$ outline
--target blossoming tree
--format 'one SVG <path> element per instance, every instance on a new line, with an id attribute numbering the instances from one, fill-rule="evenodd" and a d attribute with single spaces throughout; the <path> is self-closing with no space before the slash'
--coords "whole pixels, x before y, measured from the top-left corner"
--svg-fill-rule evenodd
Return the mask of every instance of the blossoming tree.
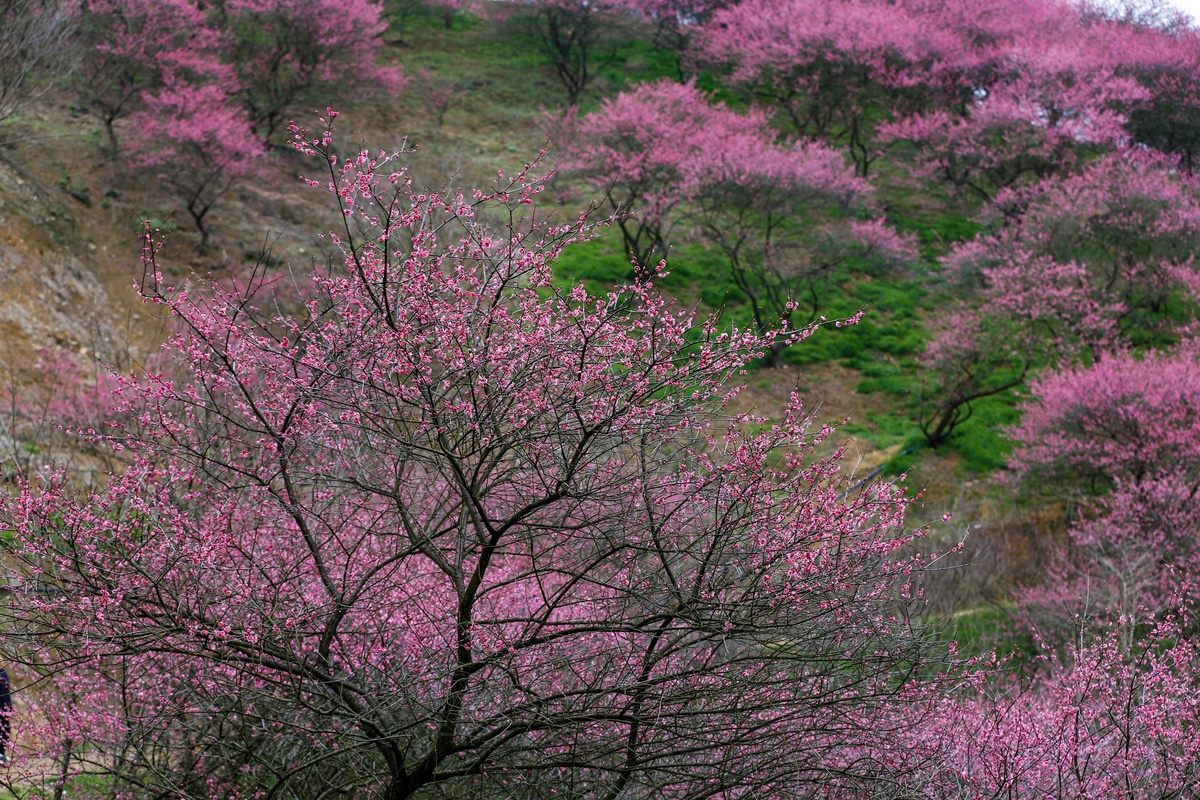
<path id="1" fill-rule="evenodd" d="M 832 431 L 812 428 L 797 399 L 773 426 L 720 412 L 734 378 L 772 339 L 673 311 L 648 281 L 598 297 L 550 283 L 552 259 L 586 226 L 545 227 L 532 204 L 544 181 L 528 171 L 473 194 L 415 191 L 394 155 L 361 153 L 342 162 L 330 153 L 330 136 L 295 131 L 296 144 L 328 171 L 310 183 L 338 199 L 345 225 L 328 239 L 345 257 L 335 270 L 315 275 L 294 315 L 271 298 L 286 287 L 263 279 L 173 291 L 156 271 L 149 238 L 144 294 L 179 323 L 169 346 L 179 372 L 126 377 L 119 395 L 124 415 L 104 439 L 128 464 L 101 492 L 77 496 L 61 473 L 44 472 L 0 506 L 15 588 L 4 608 L 6 656 L 48 683 L 16 723 L 20 754 L 11 774 L 53 790 L 79 769 L 106 774 L 123 797 L 194 791 L 230 797 L 435 797 L 463 794 L 521 797 L 651 797 L 834 796 L 889 774 L 872 749 L 881 731 L 879 711 L 913 694 L 928 645 L 910 617 L 916 561 L 903 549 L 921 533 L 904 528 L 904 495 L 881 482 L 846 497 L 839 451 L 815 455 Z M 483 206 L 510 221 L 495 233 L 475 221 Z"/>

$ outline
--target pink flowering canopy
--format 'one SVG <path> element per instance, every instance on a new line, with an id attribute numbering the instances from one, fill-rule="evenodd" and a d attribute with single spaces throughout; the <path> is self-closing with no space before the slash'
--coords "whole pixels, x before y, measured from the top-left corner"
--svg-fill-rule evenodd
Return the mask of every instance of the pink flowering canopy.
<path id="1" fill-rule="evenodd" d="M 880 132 L 884 140 L 908 140 L 922 148 L 921 175 L 944 179 L 985 199 L 1022 181 L 1066 173 L 1076 165 L 1079 150 L 1122 147 L 1128 136 L 1120 109 L 1145 98 L 1145 90 L 1122 70 L 1122 62 L 1112 51 L 1124 47 L 1124 39 L 1103 28 L 1084 26 L 1075 14 L 1058 14 L 1059 27 L 1029 29 L 1000 53 L 990 53 L 981 66 L 972 63 L 982 55 L 968 51 L 962 70 L 943 77 L 971 91 L 962 107 L 939 105 L 884 125 Z"/>
<path id="2" fill-rule="evenodd" d="M 939 443 L 968 415 L 973 401 L 1022 385 L 1032 372 L 1085 358 L 1099 361 L 1110 351 L 1168 346 L 1193 328 L 1198 280 L 1193 254 L 1200 245 L 1200 200 L 1192 183 L 1164 167 L 1160 159 L 1121 152 L 1093 161 L 1075 175 L 1052 177 L 1031 186 L 1001 192 L 991 208 L 993 231 L 955 247 L 944 262 L 948 277 L 973 293 L 940 319 L 923 359 L 929 387 L 922 423 L 930 443 Z"/>
<path id="3" fill-rule="evenodd" d="M 281 314 L 283 284 L 198 284 L 186 291 L 164 287 L 148 237 L 145 296 L 178 322 L 168 347 L 175 369 L 123 378 L 117 426 L 99 439 L 126 464 L 100 492 L 77 494 L 62 474 L 42 472 L 0 505 L 21 590 L 5 608 L 8 657 L 42 680 L 13 771 L 53 795 L 57 764 L 73 760 L 124 785 L 171 792 L 187 786 L 224 797 L 313 797 L 344 789 L 386 799 L 459 792 L 499 796 L 661 797 L 838 796 L 889 774 L 873 754 L 885 708 L 917 693 L 928 644 L 910 618 L 920 560 L 907 547 L 923 532 L 904 527 L 904 494 L 888 483 L 872 483 L 847 496 L 840 450 L 815 454 L 833 431 L 814 427 L 795 398 L 778 424 L 722 413 L 733 380 L 772 338 L 673 310 L 648 281 L 601 296 L 550 286 L 552 262 L 562 246 L 589 233 L 585 223 L 547 228 L 532 205 L 545 183 L 532 166 L 483 192 L 415 191 L 397 154 L 330 155 L 331 135 L 293 130 L 296 146 L 326 172 L 309 183 L 337 199 L 345 225 L 328 239 L 345 257 L 299 298 L 302 313 Z M 494 232 L 477 221 L 486 209 L 512 221 Z"/>
<path id="4" fill-rule="evenodd" d="M 943 51 L 956 49 L 953 34 L 921 17 L 905 5 L 879 2 L 747 0 L 716 12 L 705 25 L 699 47 L 701 59 L 729 68 L 732 81 L 781 111 L 796 136 L 831 138 L 848 147 L 863 175 L 876 156 L 867 115 L 868 107 L 886 108 L 908 94 L 911 70 L 936 59 Z"/>
<path id="5" fill-rule="evenodd" d="M 1028 486 L 1054 492 L 1060 500 L 1073 503 L 1080 512 L 1070 531 L 1076 551 L 1063 567 L 1063 575 L 1050 587 L 1026 593 L 1025 604 L 1041 608 L 1074 609 L 1086 595 L 1091 607 L 1132 616 L 1144 604 L 1151 609 L 1163 607 L 1164 600 L 1187 585 L 1200 565 L 1200 552 L 1196 539 L 1200 524 L 1194 497 L 1200 484 L 1200 430 L 1200 374 L 1193 343 L 1174 352 L 1136 357 L 1127 353 L 1107 354 L 1092 366 L 1061 370 L 1034 382 L 1021 424 L 1011 433 L 1016 444 L 1013 469 Z"/>
<path id="6" fill-rule="evenodd" d="M 1095 353 L 1119 345 L 1141 345 L 1168 340 L 1189 321 L 1188 302 L 1200 286 L 1193 254 L 1200 245 L 1200 202 L 1194 186 L 1145 158 L 1116 155 L 1091 163 L 1076 176 L 1048 180 L 1026 190 L 1003 193 L 996 205 L 1015 218 L 995 233 L 958 247 L 948 261 L 949 267 L 965 280 L 980 278 L 992 313 L 1002 314 L 1039 328 L 1046 347 L 1060 346 L 1067 357 L 1073 348 L 1083 347 Z"/>
<path id="7" fill-rule="evenodd" d="M 493 20 L 511 19 L 504 46 L 537 49 L 576 103 L 623 56 L 634 74 L 679 73 L 549 116 L 565 173 L 607 202 L 634 278 L 597 295 L 562 282 L 554 266 L 563 249 L 603 234 L 586 216 L 554 225 L 538 205 L 554 174 L 541 158 L 477 191 L 414 186 L 401 153 L 334 148 L 332 109 L 317 134 L 283 124 L 298 107 L 335 96 L 393 102 L 406 80 L 383 47 L 421 0 L 66 0 L 39 4 L 79 23 L 78 101 L 107 127 L 111 155 L 189 215 L 205 248 L 222 198 L 285 142 L 313 192 L 337 203 L 337 230 L 322 237 L 320 268 L 279 278 L 261 264 L 234 277 L 167 283 L 153 236 L 145 236 L 141 299 L 172 326 L 161 356 L 131 375 L 100 374 L 47 350 L 0 389 L 5 490 L 0 496 L 6 585 L 0 651 L 20 691 L 2 787 L 22 798 L 491 798 L 941 800 L 1183 800 L 1196 796 L 1200 733 L 1195 577 L 1200 565 L 1200 370 L 1198 366 L 1200 34 L 1159 0 L 528 0 L 472 6 Z M 1029 635 L 1010 656 L 973 635 L 961 660 L 923 600 L 931 560 L 901 483 L 856 480 L 833 427 L 819 425 L 795 394 L 774 420 L 728 411 L 749 368 L 786 361 L 788 347 L 818 333 L 833 294 L 901 273 L 914 304 L 930 337 L 914 381 L 877 379 L 910 394 L 927 445 L 946 444 L 987 397 L 1014 405 L 1007 487 L 1018 496 L 1000 514 L 1037 516 L 1042 580 L 1009 588 L 996 614 Z M 719 283 L 695 286 L 706 302 L 728 289 L 729 317 L 706 319 L 657 289 L 679 244 L 709 247 Z M 421 70 L 416 95 L 438 127 L 464 88 Z M 448 28 L 470 0 L 429 0 Z M 922 232 L 922 252 L 895 225 Z"/>
<path id="8" fill-rule="evenodd" d="M 1140 143 L 1177 158 L 1181 171 L 1193 175 L 1200 164 L 1200 90 L 1192 78 L 1200 68 L 1200 32 L 1186 29 L 1171 37 L 1143 35 L 1139 39 L 1138 57 L 1125 59 L 1124 71 L 1134 77 L 1145 90 L 1145 95 L 1126 111 L 1128 130 Z"/>
<path id="9" fill-rule="evenodd" d="M 765 335 L 783 321 L 792 328 L 818 319 L 821 297 L 816 285 L 849 261 L 885 269 L 914 260 L 912 244 L 885 225 L 882 218 L 870 219 L 870 182 L 855 175 L 840 152 L 820 142 L 805 139 L 780 144 L 763 111 L 737 114 L 722 104 L 710 102 L 693 84 L 661 81 L 624 92 L 581 120 L 569 115 L 562 125 L 569 146 L 560 166 L 581 175 L 596 188 L 606 190 L 629 252 L 637 263 L 664 257 L 673 240 L 698 240 L 720 251 L 728 263 L 732 280 L 749 301 L 757 329 Z M 768 353 L 775 361 L 787 342 L 777 337 Z M 799 319 L 798 296 L 809 299 L 807 318 Z"/>
<path id="10" fill-rule="evenodd" d="M 1186 797 L 1195 789 L 1195 765 L 1200 755 L 1200 705 L 1197 701 L 1200 654 L 1184 632 L 1194 624 L 1194 615 L 1177 606 L 1149 630 L 1146 645 L 1130 652 L 1123 625 L 1086 627 L 1061 658 L 1048 649 L 1037 658 L 1044 675 L 1034 686 L 1024 686 L 1016 678 L 989 684 L 968 677 L 963 681 L 970 694 L 936 700 L 925 724 L 907 731 L 896 750 L 896 760 L 915 767 L 906 782 L 912 795 L 930 798 L 1092 800 Z"/>
<path id="11" fill-rule="evenodd" d="M 855 176 L 840 153 L 818 142 L 801 141 L 786 145 L 745 138 L 726 141 L 719 147 L 704 148 L 688 167 L 685 184 L 693 186 L 693 201 L 687 219 L 695 224 L 702 241 L 721 252 L 729 264 L 730 274 L 738 289 L 748 298 L 758 329 L 766 332 L 777 318 L 793 327 L 818 320 L 828 284 L 839 271 L 884 273 L 916 259 L 911 242 L 887 226 L 882 218 L 858 219 L 855 215 L 869 213 L 869 182 Z M 773 362 L 788 342 L 776 338 L 769 356 Z"/>

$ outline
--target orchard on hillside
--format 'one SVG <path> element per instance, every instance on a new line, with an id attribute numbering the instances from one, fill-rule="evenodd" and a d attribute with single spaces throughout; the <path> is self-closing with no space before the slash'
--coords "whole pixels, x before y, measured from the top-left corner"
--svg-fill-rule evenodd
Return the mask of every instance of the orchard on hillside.
<path id="1" fill-rule="evenodd" d="M 1071 4 L 1062 0 L 429 0 L 0 0 L 0 167 L 20 189 L 0 186 L 0 334 L 42 314 L 72 314 L 62 286 L 116 253 L 122 194 L 156 218 L 184 217 L 199 247 L 184 254 L 146 234 L 139 309 L 170 340 L 130 374 L 80 362 L 88 343 L 32 324 L 26 359 L 0 348 L 0 544 L 7 583 L 0 607 L 0 648 L 18 687 L 4 789 L 24 798 L 406 798 L 827 800 L 1184 800 L 1200 796 L 1196 578 L 1200 565 L 1200 270 L 1198 30 L 1158 0 Z M 423 154 L 351 150 L 283 122 L 334 100 L 353 105 L 363 138 L 416 136 Z M 541 120 L 562 156 L 492 180 L 497 160 L 536 146 Z M 9 310 L 7 287 L 38 277 L 27 317 Z M 475 193 L 412 179 L 452 168 Z M 288 230 L 251 268 L 257 230 Z M 90 245 L 66 271 L 51 269 L 66 243 Z M 86 181 L 109 187 L 95 208 Z M 334 199 L 323 222 L 314 195 Z M 1000 577 L 969 561 L 985 553 Z"/>

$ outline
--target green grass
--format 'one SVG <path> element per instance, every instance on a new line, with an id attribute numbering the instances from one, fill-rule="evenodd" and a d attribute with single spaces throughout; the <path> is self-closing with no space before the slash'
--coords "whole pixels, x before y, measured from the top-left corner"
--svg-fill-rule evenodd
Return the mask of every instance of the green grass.
<path id="1" fill-rule="evenodd" d="M 1004 429 L 1013 426 L 1019 421 L 1020 416 L 1016 406 L 1019 398 L 1013 393 L 1009 392 L 1004 394 L 982 399 L 972 404 L 973 413 L 970 418 L 959 426 L 949 438 L 947 446 L 959 452 L 963 459 L 962 465 L 964 470 L 975 473 L 985 473 L 1004 467 L 1013 446 L 1004 436 Z"/>
<path id="2" fill-rule="evenodd" d="M 923 312 L 932 308 L 928 301 L 928 293 L 922 281 L 909 278 L 884 278 L 853 281 L 841 285 L 835 280 L 826 288 L 820 312 L 830 320 L 845 319 L 864 309 L 866 314 L 857 324 L 840 328 L 836 336 L 815 337 L 793 348 L 784 357 L 788 362 L 799 365 L 836 361 L 864 373 L 867 378 L 883 379 L 899 373 L 901 361 L 919 352 L 926 338 L 921 318 Z M 863 391 L 878 391 L 880 386 L 863 386 Z"/>
<path id="3" fill-rule="evenodd" d="M 407 71 L 428 69 L 445 78 L 486 89 L 492 101 L 511 111 L 532 114 L 543 108 L 566 104 L 566 91 L 554 76 L 554 65 L 535 32 L 517 20 L 501 23 L 467 14 L 457 15 L 451 30 L 446 30 L 440 15 L 418 11 L 406 20 L 403 35 L 390 37 Z M 603 99 L 633 85 L 663 78 L 678 78 L 678 70 L 673 53 L 652 44 L 648 28 L 606 49 L 601 45 L 592 60 L 592 77 L 579 102 L 580 111 L 585 114 L 597 107 Z"/>
<path id="4" fill-rule="evenodd" d="M 1009 666 L 1017 666 L 1025 662 L 1035 651 L 1035 645 L 1028 632 L 1021 631 L 1012 617 L 1012 609 L 1006 606 L 984 605 L 961 610 L 946 618 L 941 626 L 940 637 L 946 641 L 956 642 L 959 655 L 968 659 L 994 652 L 1002 658 L 1010 657 Z"/>
<path id="5" fill-rule="evenodd" d="M 610 60 L 596 72 L 600 85 L 613 91 L 621 91 L 631 86 L 664 78 L 678 79 L 678 71 L 674 54 L 664 49 L 654 46 L 652 42 L 641 39 L 623 41 Z M 594 91 L 584 97 L 585 103 L 580 109 L 586 111 L 599 104 L 600 99 Z"/>
<path id="6" fill-rule="evenodd" d="M 985 474 L 1005 467 L 1013 446 L 1005 435 L 1005 430 L 1018 422 L 1020 417 L 1017 407 L 1020 398 L 1013 392 L 1003 394 L 975 401 L 971 417 L 956 429 L 939 451 L 958 453 L 961 459 L 959 467 L 962 473 L 969 475 Z M 845 428 L 848 432 L 861 437 L 882 449 L 901 444 L 903 450 L 889 461 L 885 471 L 893 475 L 905 473 L 929 450 L 909 407 L 909 413 L 878 413 L 867 411 L 865 421 L 853 423 Z M 892 379 L 897 385 L 906 386 L 909 379 L 901 374 Z M 873 382 L 864 380 L 860 386 Z"/>
<path id="7" fill-rule="evenodd" d="M 721 256 L 696 243 L 671 249 L 668 275 L 655 283 L 662 289 L 689 303 L 699 302 L 705 309 L 711 311 L 744 305 L 745 299 L 727 277 L 727 264 Z M 604 293 L 614 284 L 632 281 L 634 275 L 632 266 L 624 251 L 619 229 L 609 229 L 597 238 L 566 247 L 554 266 L 554 281 L 561 286 L 572 286 L 582 283 L 591 294 Z"/>
<path id="8" fill-rule="evenodd" d="M 900 444 L 911 446 L 911 440 L 916 430 L 914 422 L 905 415 L 888 412 L 879 413 L 873 410 L 867 410 L 862 421 L 853 421 L 841 429 L 846 432 L 866 440 L 879 449 L 885 449 Z"/>
<path id="9" fill-rule="evenodd" d="M 960 214 L 954 213 L 943 215 L 925 215 L 917 214 L 913 216 L 889 215 L 889 221 L 898 230 L 915 236 L 921 247 L 922 255 L 928 260 L 933 260 L 946 252 L 953 244 L 971 239 L 982 229 L 981 225 Z"/>
<path id="10" fill-rule="evenodd" d="M 868 412 L 865 420 L 856 420 L 846 431 L 863 437 L 880 449 L 902 444 L 912 452 L 894 458 L 887 468 L 892 474 L 906 471 L 924 450 L 915 413 L 919 383 L 916 359 L 928 337 L 922 319 L 939 306 L 939 295 L 932 293 L 923 274 L 892 278 L 836 277 L 824 287 L 822 313 L 831 320 L 846 318 L 863 309 L 866 315 L 855 325 L 836 327 L 828 324 L 822 332 L 782 352 L 783 362 L 798 366 L 837 362 L 862 374 L 856 391 L 888 397 L 889 412 Z M 750 306 L 728 276 L 728 265 L 720 255 L 695 244 L 672 250 L 669 276 L 658 282 L 661 288 L 687 305 L 696 305 L 701 311 L 722 312 L 723 325 L 745 327 L 753 323 Z M 1010 447 L 1002 435 L 1003 428 L 1017 422 L 1016 399 L 1012 394 L 977 402 L 973 416 L 954 433 L 946 447 L 962 454 L 962 470 L 971 473 L 986 472 L 1004 466 Z M 562 287 L 582 283 L 590 293 L 601 294 L 613 285 L 633 280 L 633 271 L 623 251 L 619 232 L 614 229 L 593 240 L 567 247 L 555 266 L 555 282 Z"/>

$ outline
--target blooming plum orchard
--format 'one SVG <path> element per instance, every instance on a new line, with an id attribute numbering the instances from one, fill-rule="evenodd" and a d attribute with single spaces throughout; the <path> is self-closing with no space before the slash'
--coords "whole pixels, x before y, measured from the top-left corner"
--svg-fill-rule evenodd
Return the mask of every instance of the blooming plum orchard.
<path id="1" fill-rule="evenodd" d="M 133 112 L 128 157 L 135 170 L 151 172 L 181 201 L 200 233 L 199 250 L 205 250 L 211 232 L 205 221 L 210 210 L 238 178 L 245 176 L 282 119 L 288 106 L 309 92 L 338 84 L 340 92 L 354 87 L 387 94 L 404 84 L 399 69 L 374 64 L 384 27 L 378 6 L 366 0 L 330 4 L 321 0 L 228 0 L 202 5 L 182 0 L 151 4 L 142 0 L 88 0 L 82 11 L 85 68 L 80 90 L 84 101 L 104 122 L 114 152 L 117 144 L 114 122 Z M 230 97 L 241 99 L 245 113 L 229 105 Z"/>
<path id="2" fill-rule="evenodd" d="M 1176 156 L 1185 173 L 1194 174 L 1200 160 L 1200 90 L 1192 78 L 1200 68 L 1200 31 L 1186 30 L 1172 37 L 1158 36 L 1145 43 L 1144 49 L 1153 50 L 1140 59 L 1131 59 L 1126 71 L 1134 77 L 1147 93 L 1126 111 L 1128 131 L 1140 142 L 1161 152 Z"/>
<path id="3" fill-rule="evenodd" d="M 1187 76 L 1195 57 L 1195 33 L 1177 24 L 1151 28 L 1059 0 L 1023 0 L 1019 3 L 997 3 L 992 0 L 922 0 L 905 4 L 870 0 L 821 0 L 817 2 L 749 0 L 717 10 L 705 22 L 696 48 L 698 59 L 721 68 L 738 88 L 781 113 L 793 136 L 819 137 L 848 148 L 863 176 L 885 148 L 903 140 L 918 146 L 920 171 L 987 199 L 1017 182 L 1071 172 L 1082 156 L 1127 146 L 1131 132 L 1145 144 L 1187 157 L 1193 136 Z"/>
<path id="4" fill-rule="evenodd" d="M 995 233 L 958 247 L 949 264 L 965 280 L 981 279 L 987 303 L 996 313 L 1022 320 L 1040 330 L 1042 341 L 1061 348 L 1065 356 L 1081 348 L 1096 355 L 1115 346 L 1143 346 L 1171 341 L 1190 320 L 1189 301 L 1200 288 L 1193 255 L 1200 247 L 1200 199 L 1194 187 L 1147 158 L 1117 155 L 1093 163 L 1076 176 L 1048 180 L 1026 190 L 1002 195 L 997 206 L 1021 215 Z"/>
<path id="5" fill-rule="evenodd" d="M 878 220 L 856 220 L 853 214 L 865 209 L 869 183 L 853 174 L 839 152 L 810 140 L 778 145 L 763 113 L 737 114 L 721 104 L 710 104 L 694 85 L 662 81 L 623 93 L 577 123 L 573 143 L 562 163 L 566 169 L 581 172 L 594 187 L 606 189 L 628 251 L 636 264 L 666 257 L 671 233 L 696 235 L 725 256 L 734 283 L 749 300 L 758 330 L 765 334 L 783 321 L 794 327 L 801 294 L 809 304 L 809 323 L 819 315 L 820 285 L 837 269 L 851 263 L 859 269 L 883 268 L 914 259 L 910 244 Z M 782 337 L 770 347 L 770 359 L 775 362 L 786 342 Z"/>
<path id="6" fill-rule="evenodd" d="M 1042 3 L 1038 21 L 998 48 L 995 36 L 983 35 L 984 48 L 969 47 L 958 53 L 957 68 L 944 69 L 932 77 L 965 98 L 961 106 L 937 107 L 885 124 L 880 131 L 884 140 L 909 140 L 921 148 L 924 174 L 943 179 L 986 200 L 1022 180 L 1069 173 L 1076 163 L 1081 149 L 1120 148 L 1128 137 L 1124 127 L 1127 118 L 1119 110 L 1145 98 L 1145 90 L 1123 72 L 1121 52 L 1131 37 L 1106 25 L 1085 25 L 1078 13 L 1059 3 Z"/>
<path id="7" fill-rule="evenodd" d="M 532 205 L 545 180 L 528 171 L 471 195 L 413 190 L 395 155 L 333 157 L 329 137 L 295 130 L 297 148 L 323 161 L 326 176 L 309 182 L 338 199 L 345 225 L 331 237 L 345 263 L 314 278 L 298 315 L 283 315 L 271 295 L 287 286 L 260 278 L 233 287 L 199 282 L 186 292 L 163 286 L 148 238 L 145 295 L 179 324 L 169 346 L 178 370 L 123 379 L 121 426 L 102 439 L 125 454 L 129 467 L 100 492 L 78 495 L 59 473 L 44 472 L 0 506 L 17 592 L 4 608 L 6 657 L 79 690 L 40 693 L 38 719 L 62 719 L 61 734 L 22 739 L 15 772 L 54 787 L 49 765 L 85 763 L 128 798 L 192 790 L 225 797 L 437 797 L 450 795 L 682 798 L 836 796 L 887 774 L 870 749 L 885 729 L 879 711 L 916 692 L 928 645 L 909 615 L 920 561 L 904 549 L 922 532 L 905 529 L 903 492 L 883 482 L 844 497 L 840 453 L 813 454 L 833 431 L 813 430 L 797 399 L 776 424 L 722 414 L 730 383 L 773 339 L 672 310 L 647 282 L 597 297 L 550 283 L 552 260 L 586 225 L 545 228 Z M 497 232 L 475 222 L 483 208 L 510 221 Z"/>
<path id="8" fill-rule="evenodd" d="M 1014 436 L 1018 444 L 1015 462 L 1022 474 L 1041 484 L 1052 481 L 1056 487 L 1072 486 L 1090 495 L 1111 491 L 1120 485 L 1178 477 L 1183 484 L 1200 482 L 1200 437 L 1195 426 L 1200 425 L 1200 370 L 1190 346 L 1170 355 L 1150 355 L 1140 359 L 1127 354 L 1107 356 L 1090 367 L 1064 370 L 1033 383 L 1031 390 L 1033 400 Z"/>
<path id="9" fill-rule="evenodd" d="M 791 327 L 799 310 L 807 305 L 807 323 L 817 320 L 823 300 L 821 291 L 839 269 L 852 265 L 857 272 L 884 271 L 916 259 L 913 246 L 878 219 L 864 222 L 848 215 L 853 205 L 863 205 L 869 184 L 849 171 L 840 152 L 809 141 L 783 147 L 747 137 L 700 150 L 701 157 L 688 164 L 687 182 L 694 186 L 693 217 L 704 241 L 721 252 L 727 260 L 734 283 L 749 300 L 759 331 L 767 331 L 775 319 L 784 319 Z M 787 341 L 778 338 L 772 345 L 769 361 L 776 362 Z"/>
<path id="10" fill-rule="evenodd" d="M 908 70 L 950 47 L 954 38 L 899 4 L 834 0 L 747 0 L 716 12 L 706 26 L 699 48 L 703 59 L 730 67 L 732 80 L 783 113 L 794 136 L 827 138 L 847 146 L 864 176 L 877 154 L 871 138 L 873 123 L 869 122 L 868 106 L 885 107 L 912 88 L 904 76 Z"/>

